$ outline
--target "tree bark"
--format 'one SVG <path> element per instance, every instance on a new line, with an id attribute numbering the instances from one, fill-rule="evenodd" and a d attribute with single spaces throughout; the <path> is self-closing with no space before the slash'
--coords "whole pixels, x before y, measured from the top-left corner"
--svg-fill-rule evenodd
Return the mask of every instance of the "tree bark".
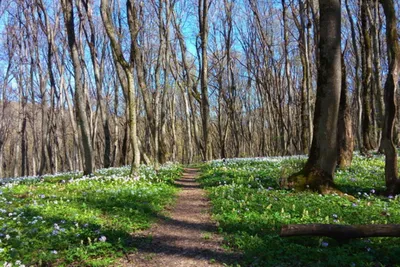
<path id="1" fill-rule="evenodd" d="M 388 61 L 389 69 L 384 90 L 385 110 L 384 125 L 382 135 L 382 145 L 384 149 L 385 157 L 385 177 L 387 192 L 389 194 L 398 194 L 400 191 L 400 180 L 398 179 L 397 152 L 394 143 L 394 138 L 393 134 L 396 111 L 396 103 L 395 94 L 398 84 L 399 79 L 400 55 L 400 47 L 398 39 L 397 24 L 396 13 L 393 0 L 380 0 L 386 17 L 386 30 Z"/>
<path id="2" fill-rule="evenodd" d="M 201 110 L 203 133 L 203 139 L 204 143 L 203 148 L 203 160 L 207 161 L 211 159 L 210 155 L 211 143 L 209 132 L 210 108 L 209 104 L 208 87 L 208 58 L 207 54 L 208 38 L 208 18 L 209 0 L 199 0 L 198 3 L 199 23 L 200 29 L 200 33 L 199 33 L 201 41 L 200 45 L 201 49 L 201 88 Z"/>
<path id="3" fill-rule="evenodd" d="M 356 99 L 358 109 L 357 114 L 357 119 L 356 136 L 359 150 L 361 150 L 363 146 L 362 140 L 362 136 L 361 132 L 362 126 L 361 127 L 362 121 L 362 113 L 361 90 L 361 86 L 359 74 L 360 62 L 359 54 L 358 50 L 356 34 L 355 27 L 352 14 L 351 15 L 350 8 L 348 2 L 348 0 L 345 0 L 346 11 L 350 22 L 350 28 L 351 32 L 352 42 L 353 51 L 355 59 L 355 101 Z"/>
<path id="4" fill-rule="evenodd" d="M 344 52 L 341 57 L 342 67 L 342 77 L 341 90 L 339 110 L 338 125 L 338 160 L 337 165 L 341 168 L 345 168 L 350 166 L 352 161 L 353 153 L 353 144 L 352 121 L 350 107 L 348 103 L 347 91 L 346 72 L 346 66 L 344 60 Z"/>
<path id="5" fill-rule="evenodd" d="M 84 91 L 82 87 L 83 80 L 82 77 L 82 73 L 75 35 L 74 23 L 74 19 L 73 0 L 61 0 L 62 4 L 64 16 L 64 19 L 68 37 L 68 42 L 72 59 L 75 78 L 74 80 L 75 88 L 75 105 L 77 117 L 78 122 L 80 126 L 82 137 L 82 142 L 84 150 L 85 161 L 84 166 L 84 175 L 90 175 L 93 171 L 93 154 L 92 145 L 90 139 L 89 123 L 88 121 L 85 104 L 86 104 L 86 99 Z"/>
<path id="6" fill-rule="evenodd" d="M 400 237 L 400 225 L 396 224 L 383 224 L 361 225 L 348 225 L 326 224 L 292 224 L 282 226 L 280 234 L 281 237 L 304 236 L 324 236 L 332 238 L 338 240 L 343 240 L 355 238 L 376 237 Z"/>
<path id="7" fill-rule="evenodd" d="M 118 40 L 118 37 L 111 20 L 111 14 L 108 0 L 101 0 L 101 15 L 105 29 L 110 40 L 111 47 L 113 51 L 114 58 L 116 61 L 116 67 L 121 66 L 126 76 L 126 83 L 120 83 L 126 86 L 125 91 L 127 95 L 127 103 L 129 116 L 128 118 L 131 144 L 133 149 L 133 159 L 131 171 L 131 174 L 135 173 L 140 164 L 140 152 L 138 143 L 137 128 L 136 103 L 136 93 L 133 72 L 133 43 L 136 42 L 135 38 L 137 35 L 136 29 L 132 21 L 134 14 L 136 14 L 135 4 L 128 0 L 126 6 L 128 19 L 128 23 L 131 39 L 131 57 L 129 62 L 125 59 L 121 45 Z"/>
<path id="8" fill-rule="evenodd" d="M 93 21 L 92 14 L 93 11 L 91 5 L 90 1 L 81 0 L 84 5 L 90 30 L 90 32 L 87 31 L 85 27 L 84 28 L 87 42 L 90 50 L 90 54 L 93 67 L 95 82 L 97 98 L 97 102 L 99 106 L 100 113 L 103 127 L 104 139 L 103 168 L 107 168 L 111 166 L 111 134 L 108 114 L 107 116 L 106 104 L 104 100 L 102 91 L 103 87 L 102 85 L 103 67 L 104 62 L 99 62 L 98 56 L 98 52 L 96 50 L 96 29 Z M 104 46 L 103 50 L 103 52 L 105 48 Z"/>
<path id="9" fill-rule="evenodd" d="M 333 176 L 337 161 L 337 126 L 339 105 L 341 84 L 341 11 L 340 0 L 320 0 L 320 22 L 319 45 L 319 62 L 317 88 L 317 97 L 314 118 L 314 131 L 312 144 L 308 160 L 302 171 L 289 177 L 287 181 L 287 186 L 300 190 L 310 189 L 322 192 L 326 189 L 333 186 Z"/>
<path id="10" fill-rule="evenodd" d="M 363 149 L 367 151 L 374 149 L 376 145 L 374 141 L 373 130 L 373 124 L 372 115 L 373 111 L 372 104 L 373 99 L 372 88 L 372 58 L 371 49 L 370 24 L 368 21 L 367 15 L 369 11 L 369 7 L 368 0 L 361 0 L 361 25 L 363 45 L 362 48 L 362 106 L 363 104 L 362 123 Z"/>

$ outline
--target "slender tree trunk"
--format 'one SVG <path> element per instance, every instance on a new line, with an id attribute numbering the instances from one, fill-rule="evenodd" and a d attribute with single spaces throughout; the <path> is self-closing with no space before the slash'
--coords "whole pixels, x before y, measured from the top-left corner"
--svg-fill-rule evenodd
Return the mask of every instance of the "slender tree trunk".
<path id="1" fill-rule="evenodd" d="M 131 171 L 133 174 L 140 165 L 140 152 L 138 143 L 137 130 L 137 125 L 136 104 L 135 89 L 134 84 L 134 80 L 133 75 L 131 71 L 127 71 L 126 73 L 128 84 L 128 99 L 129 121 L 129 126 L 131 138 L 131 143 L 133 150 L 133 155 L 134 157 L 132 167 L 132 171 Z"/>
<path id="2" fill-rule="evenodd" d="M 68 42 L 72 59 L 75 78 L 75 106 L 77 115 L 77 119 L 81 130 L 82 138 L 82 142 L 84 150 L 85 161 L 84 168 L 84 175 L 90 175 L 93 171 L 93 156 L 92 145 L 90 141 L 90 135 L 89 124 L 86 111 L 86 99 L 84 91 L 82 87 L 82 71 L 75 37 L 74 20 L 73 0 L 62 0 L 63 11 L 65 24 L 68 37 Z"/>
<path id="3" fill-rule="evenodd" d="M 345 168 L 350 166 L 352 161 L 353 151 L 353 144 L 352 121 L 351 116 L 350 107 L 348 103 L 347 91 L 346 72 L 346 66 L 344 60 L 344 52 L 341 57 L 342 67 L 342 75 L 341 90 L 339 111 L 338 124 L 338 160 L 337 165 L 341 168 Z"/>
<path id="4" fill-rule="evenodd" d="M 203 150 L 203 160 L 206 161 L 211 160 L 210 153 L 211 145 L 211 141 L 209 131 L 210 109 L 209 103 L 208 88 L 208 57 L 207 53 L 208 39 L 208 18 L 209 0 L 199 0 L 198 4 L 200 33 L 201 45 L 200 43 L 201 51 L 201 75 L 200 73 L 201 81 L 201 114 L 202 118 L 203 138 L 204 143 Z"/>
<path id="5" fill-rule="evenodd" d="M 86 12 L 87 18 L 89 23 L 90 31 L 88 34 L 85 28 L 84 28 L 88 45 L 90 50 L 90 54 L 93 67 L 97 97 L 97 101 L 99 108 L 103 127 L 104 137 L 104 146 L 103 163 L 103 167 L 106 168 L 110 167 L 111 163 L 111 134 L 108 115 L 107 114 L 106 106 L 105 102 L 103 98 L 102 87 L 103 66 L 99 63 L 97 56 L 98 52 L 96 50 L 96 31 L 92 16 L 93 11 L 89 1 L 83 1 Z M 104 46 L 103 51 L 106 50 Z M 100 63 L 105 64 L 101 62 Z"/>
<path id="6" fill-rule="evenodd" d="M 286 0 L 281 0 L 282 8 L 283 12 L 283 27 L 284 47 L 285 67 L 285 71 L 287 94 L 288 99 L 287 102 L 287 125 L 291 126 L 292 124 L 292 117 L 291 113 L 292 101 L 292 87 L 291 68 L 289 60 L 289 52 L 288 47 L 289 43 L 288 36 L 287 21 L 286 14 L 287 10 L 286 5 Z M 288 138 L 287 143 L 287 150 L 284 152 L 287 154 L 291 154 L 290 151 L 290 146 L 292 142 L 292 133 L 288 131 L 290 131 L 289 127 L 287 127 L 287 134 Z M 291 127 L 294 128 L 296 127 Z"/>
<path id="7" fill-rule="evenodd" d="M 135 23 L 137 11 L 135 5 L 131 0 L 127 0 L 126 5 L 128 23 L 131 40 L 130 51 L 131 49 L 131 54 L 129 63 L 125 58 L 117 33 L 112 22 L 112 18 L 108 0 L 101 0 L 101 5 L 100 5 L 102 21 L 108 35 L 113 53 L 113 57 L 117 69 L 120 65 L 125 74 L 126 79 L 126 83 L 120 82 L 127 87 L 124 90 L 127 96 L 127 101 L 129 117 L 128 122 L 129 123 L 130 139 L 133 150 L 133 159 L 131 171 L 132 176 L 136 171 L 140 164 L 140 153 L 137 132 L 136 97 L 135 82 L 134 84 L 133 70 L 134 56 L 133 58 L 134 44 L 136 40 L 138 30 Z M 119 73 L 120 81 L 124 80 Z"/>
<path id="8" fill-rule="evenodd" d="M 350 22 L 350 28 L 351 32 L 352 44 L 355 60 L 355 96 L 357 103 L 358 110 L 357 113 L 357 119 L 356 136 L 359 150 L 361 150 L 363 147 L 361 131 L 362 129 L 361 122 L 362 124 L 362 113 L 361 90 L 361 85 L 359 76 L 360 62 L 359 54 L 358 50 L 356 34 L 355 27 L 352 14 L 351 15 L 350 8 L 348 2 L 348 0 L 345 0 L 345 4 L 348 18 Z"/>
<path id="9" fill-rule="evenodd" d="M 372 103 L 372 63 L 371 44 L 370 29 L 368 21 L 367 14 L 369 10 L 368 0 L 361 0 L 361 24 L 363 40 L 362 65 L 362 106 L 363 104 L 362 123 L 363 147 L 367 151 L 375 148 L 373 133 L 373 125 L 372 116 L 373 110 L 371 105 Z"/>

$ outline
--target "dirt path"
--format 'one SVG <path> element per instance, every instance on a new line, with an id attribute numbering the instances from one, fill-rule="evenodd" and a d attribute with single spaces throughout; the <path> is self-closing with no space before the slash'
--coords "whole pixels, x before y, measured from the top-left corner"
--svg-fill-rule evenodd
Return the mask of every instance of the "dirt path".
<path id="1" fill-rule="evenodd" d="M 175 182 L 182 188 L 178 196 L 176 204 L 173 208 L 168 216 L 163 218 L 151 228 L 134 236 L 135 241 L 141 240 L 137 252 L 126 256 L 124 260 L 119 263 L 123 266 L 160 266 L 165 267 L 174 266 L 194 266 L 198 267 L 207 266 L 225 266 L 222 264 L 231 264 L 238 259 L 237 255 L 227 252 L 221 247 L 222 243 L 222 238 L 216 234 L 216 226 L 212 222 L 208 212 L 210 205 L 203 191 L 195 180 L 198 173 L 196 169 L 185 169 L 183 177 Z"/>

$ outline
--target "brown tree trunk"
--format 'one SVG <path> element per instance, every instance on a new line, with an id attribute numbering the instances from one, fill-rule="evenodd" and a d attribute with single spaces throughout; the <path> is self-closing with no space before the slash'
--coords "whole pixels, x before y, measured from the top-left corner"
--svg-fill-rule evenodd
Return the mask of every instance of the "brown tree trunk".
<path id="1" fill-rule="evenodd" d="M 201 41 L 200 48 L 201 46 L 201 72 L 200 76 L 201 84 L 201 113 L 202 119 L 203 139 L 204 143 L 203 148 L 203 160 L 207 161 L 211 159 L 210 155 L 211 143 L 209 132 L 210 108 L 209 104 L 208 87 L 208 60 L 207 56 L 208 32 L 208 18 L 209 0 L 199 0 L 198 3 L 199 23 L 200 29 L 200 33 L 199 33 Z"/>
<path id="2" fill-rule="evenodd" d="M 379 26 L 380 22 L 379 1 L 377 0 L 372 1 L 373 7 L 373 15 L 372 12 L 368 13 L 371 23 L 372 42 L 373 52 L 373 68 L 374 66 L 373 75 L 373 95 L 375 102 L 375 107 L 377 116 L 376 119 L 376 125 L 375 129 L 376 133 L 376 141 L 379 142 L 379 147 L 378 151 L 383 152 L 381 141 L 382 140 L 381 135 L 383 127 L 384 115 L 384 107 L 383 90 L 381 84 L 381 64 L 380 41 L 380 35 Z"/>
<path id="3" fill-rule="evenodd" d="M 314 118 L 314 130 L 313 139 L 308 161 L 302 171 L 293 175 L 288 178 L 286 186 L 292 187 L 299 190 L 304 190 L 308 188 L 322 192 L 333 185 L 333 176 L 337 161 L 337 125 L 341 84 L 341 11 L 340 0 L 320 0 L 320 22 L 319 45 L 319 62 L 317 88 L 317 97 Z"/>
<path id="4" fill-rule="evenodd" d="M 326 236 L 338 240 L 343 240 L 355 238 L 376 237 L 400 237 L 400 225 L 394 224 L 383 224 L 361 225 L 348 225 L 326 224 L 294 224 L 290 225 L 285 225 L 281 228 L 280 237 L 303 236 Z"/>
<path id="5" fill-rule="evenodd" d="M 370 24 L 368 20 L 367 15 L 369 11 L 369 7 L 368 0 L 361 0 L 361 25 L 363 45 L 362 48 L 362 106 L 363 104 L 362 123 L 363 149 L 367 151 L 374 149 L 376 145 L 374 141 L 373 130 L 373 121 L 372 116 L 373 112 L 372 103 L 373 98 L 372 89 L 372 62 L 371 45 L 370 28 Z"/>
<path id="6" fill-rule="evenodd" d="M 350 107 L 348 101 L 347 93 L 346 70 L 346 66 L 344 60 L 344 52 L 341 57 L 342 67 L 342 75 L 341 90 L 339 110 L 338 125 L 338 160 L 337 165 L 341 168 L 345 168 L 350 166 L 352 161 L 353 153 L 353 144 L 352 121 Z"/>
<path id="7" fill-rule="evenodd" d="M 310 90 L 309 85 L 310 76 L 308 54 L 308 41 L 306 35 L 306 25 L 304 19 L 305 15 L 304 6 L 303 0 L 299 0 L 299 12 L 300 22 L 295 21 L 299 32 L 299 41 L 300 55 L 302 66 L 301 98 L 301 141 L 302 153 L 306 154 L 309 152 L 310 140 L 309 113 L 308 108 L 310 107 L 309 98 L 309 94 Z"/>
<path id="8" fill-rule="evenodd" d="M 103 67 L 104 62 L 99 63 L 98 56 L 98 51 L 96 51 L 96 29 L 93 20 L 92 15 L 93 11 L 91 6 L 90 1 L 83 1 L 90 29 L 89 33 L 84 26 L 84 28 L 87 42 L 90 50 L 90 54 L 93 67 L 95 82 L 97 98 L 97 102 L 99 106 L 104 135 L 104 144 L 103 163 L 103 167 L 106 168 L 110 167 L 111 163 L 111 134 L 108 115 L 107 116 L 106 104 L 103 98 L 102 89 L 103 89 L 102 85 Z M 103 47 L 103 51 L 105 50 Z"/>
<path id="9" fill-rule="evenodd" d="M 84 150 L 85 161 L 84 168 L 84 175 L 90 175 L 93 171 L 93 156 L 92 145 L 90 141 L 89 123 L 87 117 L 85 103 L 86 105 L 86 99 L 84 91 L 82 87 L 83 80 L 82 77 L 82 73 L 75 35 L 74 23 L 74 19 L 73 0 L 62 0 L 63 11 L 64 15 L 64 19 L 68 37 L 68 42 L 72 59 L 75 78 L 75 105 L 77 117 L 80 126 L 82 137 L 82 142 Z"/>
<path id="10" fill-rule="evenodd" d="M 396 14 L 393 0 L 380 0 L 386 17 L 386 33 L 388 52 L 388 61 L 389 69 L 384 90 L 385 110 L 384 125 L 382 135 L 382 143 L 385 154 L 385 177 L 387 192 L 389 194 L 398 194 L 400 191 L 400 180 L 398 179 L 397 152 L 394 143 L 394 138 L 393 134 L 396 109 L 395 93 L 396 91 L 399 79 L 400 53 L 400 47 L 398 39 L 397 24 Z"/>
<path id="11" fill-rule="evenodd" d="M 358 49 L 357 42 L 355 27 L 352 14 L 351 15 L 350 8 L 348 2 L 348 0 L 345 0 L 346 11 L 350 22 L 350 27 L 352 40 L 352 44 L 355 60 L 355 101 L 356 99 L 358 109 L 357 114 L 357 118 L 356 137 L 358 145 L 358 149 L 361 150 L 363 146 L 362 141 L 361 129 L 362 129 L 361 125 L 362 121 L 362 115 L 361 92 L 361 85 L 359 75 L 360 61 Z"/>
<path id="12" fill-rule="evenodd" d="M 131 168 L 131 174 L 135 173 L 140 164 L 140 153 L 137 132 L 136 97 L 136 93 L 133 72 L 133 65 L 134 57 L 133 59 L 134 43 L 136 42 L 137 30 L 134 23 L 136 12 L 135 3 L 129 0 L 127 0 L 126 9 L 129 29 L 131 40 L 131 56 L 129 61 L 126 60 L 116 31 L 112 22 L 112 17 L 108 0 L 101 0 L 101 15 L 104 26 L 108 35 L 113 53 L 116 68 L 121 67 L 125 75 L 126 83 L 122 82 L 126 96 L 128 113 L 129 113 L 128 119 L 130 134 L 130 139 L 133 150 L 133 160 Z M 117 75 L 121 76 L 121 72 Z M 120 81 L 124 78 L 120 77 Z"/>

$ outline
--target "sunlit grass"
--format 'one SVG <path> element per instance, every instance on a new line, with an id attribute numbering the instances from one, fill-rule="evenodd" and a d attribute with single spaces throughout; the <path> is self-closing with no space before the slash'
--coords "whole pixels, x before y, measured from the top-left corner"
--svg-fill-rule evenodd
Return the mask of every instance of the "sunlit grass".
<path id="1" fill-rule="evenodd" d="M 148 228 L 162 210 L 164 206 L 172 202 L 177 189 L 173 186 L 172 181 L 180 176 L 182 169 L 177 165 L 169 164 L 164 166 L 157 172 L 150 167 L 142 166 L 135 177 L 129 177 L 129 167 L 106 169 L 98 170 L 93 177 L 83 177 L 78 173 L 63 174 L 52 176 L 15 179 L 0 187 L 0 264 L 26 265 L 44 265 L 48 264 L 65 265 L 72 264 L 81 266 L 90 265 L 100 265 L 107 266 L 112 263 L 115 258 L 122 256 L 124 252 L 135 250 L 135 244 L 130 235 L 135 230 Z"/>
<path id="2" fill-rule="evenodd" d="M 230 248 L 242 250 L 245 254 L 245 265 L 260 266 L 393 266 L 399 264 L 400 242 L 399 238 L 378 238 L 351 240 L 347 243 L 341 244 L 332 239 L 321 237 L 305 237 L 279 238 L 279 231 L 283 224 L 325 223 L 344 224 L 355 224 L 400 223 L 400 196 L 383 197 L 376 194 L 384 189 L 384 165 L 383 158 L 379 156 L 368 158 L 356 156 L 350 169 L 337 171 L 335 182 L 341 190 L 355 196 L 356 200 L 351 201 L 347 198 L 336 195 L 322 195 L 311 192 L 297 192 L 279 189 L 279 178 L 299 170 L 305 161 L 304 157 L 287 158 L 237 159 L 213 162 L 204 167 L 201 182 L 207 189 L 213 204 L 213 216 L 217 220 Z"/>

